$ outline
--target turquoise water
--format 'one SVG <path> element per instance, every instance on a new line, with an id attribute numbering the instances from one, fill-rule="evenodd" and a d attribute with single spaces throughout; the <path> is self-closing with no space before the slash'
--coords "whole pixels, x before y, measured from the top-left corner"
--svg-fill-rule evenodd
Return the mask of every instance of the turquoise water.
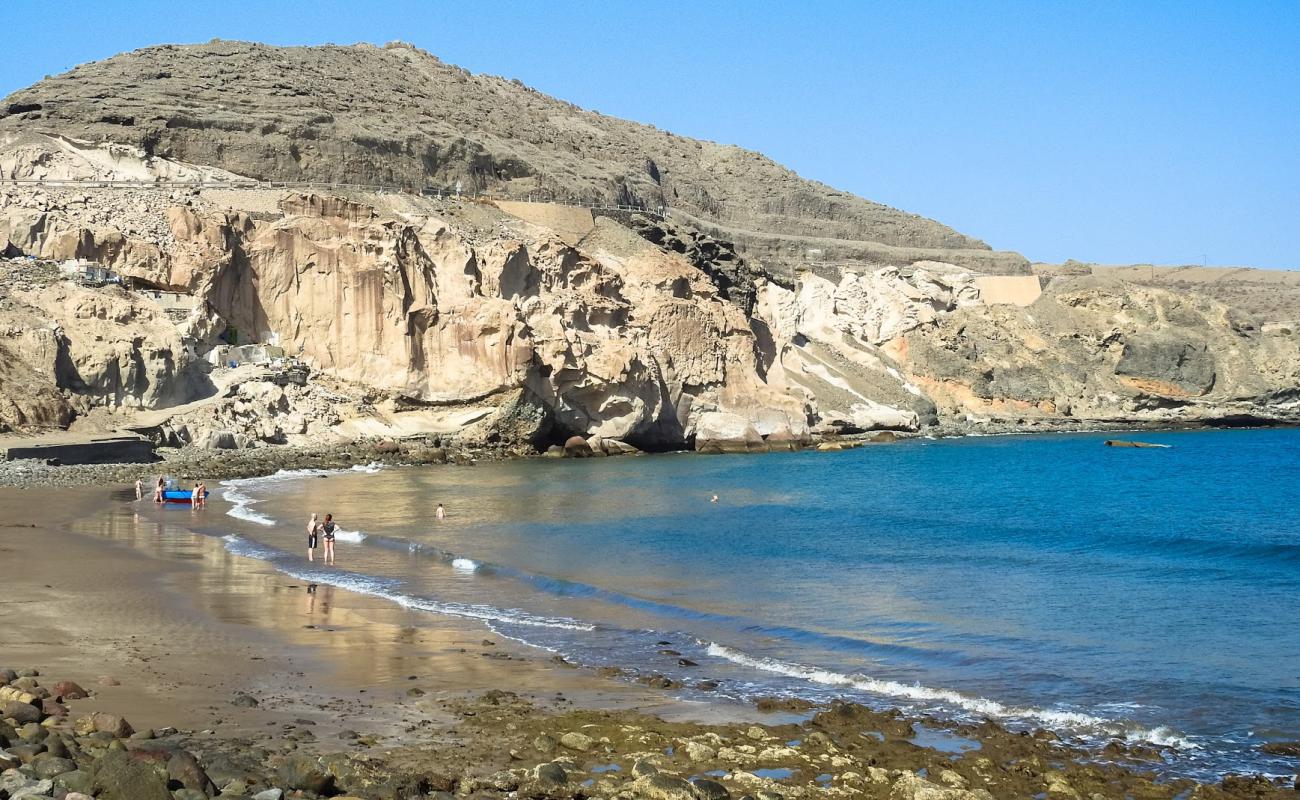
<path id="1" fill-rule="evenodd" d="M 378 594 L 415 608 L 484 619 L 499 634 L 554 651 L 582 664 L 624 666 L 685 680 L 719 682 L 707 696 L 845 698 L 961 719 L 991 718 L 1014 727 L 1046 727 L 1093 744 L 1117 738 L 1166 746 L 1170 772 L 1203 776 L 1241 769 L 1294 773 L 1296 764 L 1257 753 L 1258 743 L 1300 737 L 1300 429 L 1144 434 L 1136 438 L 1173 445 L 1162 449 L 1107 449 L 1098 435 L 918 440 L 837 453 L 702 457 L 686 455 L 300 475 L 234 482 L 224 491 L 234 505 L 221 531 L 233 551 L 270 561 L 289 574 Z M 302 553 L 306 515 L 332 511 L 343 526 L 337 569 L 308 565 Z M 449 509 L 446 521 L 432 517 L 438 501 Z"/>

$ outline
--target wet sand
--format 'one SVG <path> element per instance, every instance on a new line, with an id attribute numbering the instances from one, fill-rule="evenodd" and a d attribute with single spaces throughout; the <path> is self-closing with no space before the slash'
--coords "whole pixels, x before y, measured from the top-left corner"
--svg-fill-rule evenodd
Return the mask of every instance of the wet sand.
<path id="1" fill-rule="evenodd" d="M 432 702 L 415 702 L 407 692 L 418 688 L 430 699 L 468 696 L 501 686 L 550 704 L 642 710 L 674 717 L 694 716 L 718 721 L 753 717 L 752 709 L 681 703 L 647 688 L 601 678 L 591 672 L 552 662 L 545 653 L 498 639 L 478 623 L 403 609 L 388 601 L 321 584 L 309 593 L 308 585 L 278 573 L 263 563 L 229 554 L 218 538 L 188 533 L 182 524 L 160 524 L 151 507 L 139 516 L 107 509 L 130 506 L 125 495 L 98 489 L 0 489 L 0 617 L 4 632 L 0 666 L 31 666 L 96 687 L 97 697 L 83 706 L 103 705 L 128 714 L 137 727 L 169 725 L 234 734 L 288 718 L 311 718 L 325 731 L 344 727 L 337 710 L 347 707 L 347 727 L 386 735 L 428 717 Z M 259 700 L 255 710 L 230 705 L 239 692 Z M 168 508 L 184 524 L 188 511 Z M 101 685 L 102 676 L 120 685 Z"/>

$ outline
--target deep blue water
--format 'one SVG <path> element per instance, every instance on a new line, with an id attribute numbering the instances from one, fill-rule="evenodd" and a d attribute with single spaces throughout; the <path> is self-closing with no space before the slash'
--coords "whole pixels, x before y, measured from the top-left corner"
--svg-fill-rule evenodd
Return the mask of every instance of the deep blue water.
<path id="1" fill-rule="evenodd" d="M 818 699 L 847 695 L 880 706 L 1053 729 L 1094 743 L 1119 738 L 1167 744 L 1171 771 L 1202 777 L 1240 768 L 1290 774 L 1296 763 L 1260 755 L 1260 742 L 1300 737 L 1300 429 L 1142 434 L 1133 438 L 1173 445 L 1163 449 L 1107 449 L 1100 434 L 911 441 L 844 452 L 710 457 L 683 455 L 338 473 L 233 482 L 229 547 L 299 576 L 371 592 L 420 609 L 484 618 L 499 634 L 552 650 L 582 664 L 626 666 L 688 680 L 717 680 L 724 697 L 793 694 Z M 332 511 L 345 529 L 336 570 L 308 564 L 302 554 L 306 516 Z M 659 650 L 672 648 L 699 665 L 683 667 Z M 438 501 L 449 509 L 446 521 L 432 517 Z"/>

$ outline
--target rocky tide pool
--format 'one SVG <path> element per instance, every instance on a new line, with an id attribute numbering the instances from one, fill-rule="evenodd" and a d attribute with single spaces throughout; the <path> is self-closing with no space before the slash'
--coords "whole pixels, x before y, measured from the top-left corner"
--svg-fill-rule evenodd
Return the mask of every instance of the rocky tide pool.
<path id="1" fill-rule="evenodd" d="M 349 588 L 437 614 L 480 619 L 497 633 L 587 666 L 621 668 L 699 698 L 840 697 L 957 720 L 991 719 L 1014 728 L 1043 728 L 1099 746 L 1114 740 L 1156 748 L 1170 773 L 1206 778 L 1234 770 L 1294 773 L 1294 761 L 1260 751 L 1262 744 L 1300 739 L 1300 482 L 1300 429 L 1145 434 L 1132 438 L 1172 445 L 1156 449 L 1108 448 L 1103 434 L 911 441 L 844 452 L 746 456 L 649 456 L 572 461 L 536 460 L 478 466 L 309 472 L 229 482 L 207 512 L 159 509 L 187 527 L 224 539 L 231 552 L 265 561 L 300 580 Z M 342 525 L 333 569 L 305 559 L 305 524 L 311 512 L 333 514 Z"/>

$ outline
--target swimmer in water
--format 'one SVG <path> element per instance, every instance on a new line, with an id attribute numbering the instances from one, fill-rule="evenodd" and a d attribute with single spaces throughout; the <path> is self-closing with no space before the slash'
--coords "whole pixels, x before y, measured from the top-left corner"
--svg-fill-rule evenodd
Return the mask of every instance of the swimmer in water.
<path id="1" fill-rule="evenodd" d="M 435 515 L 437 519 L 442 520 L 446 518 L 446 512 L 443 504 L 439 503 L 436 509 Z"/>
<path id="2" fill-rule="evenodd" d="M 713 494 L 710 501 L 712 503 L 716 503 L 719 501 L 719 497 L 717 494 Z"/>

